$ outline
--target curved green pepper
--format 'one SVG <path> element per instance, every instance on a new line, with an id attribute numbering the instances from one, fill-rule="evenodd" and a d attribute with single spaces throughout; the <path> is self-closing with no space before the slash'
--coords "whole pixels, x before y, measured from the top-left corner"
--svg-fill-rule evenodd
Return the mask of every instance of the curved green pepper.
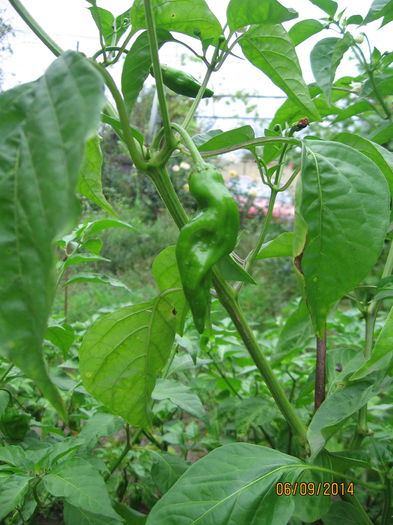
<path id="1" fill-rule="evenodd" d="M 163 82 L 164 84 L 176 93 L 193 98 L 197 96 L 199 90 L 201 85 L 194 77 L 189 74 L 179 70 L 163 65 L 161 67 Z M 212 97 L 214 92 L 206 87 L 202 98 Z M 150 73 L 154 76 L 152 68 L 150 68 Z"/>
<path id="2" fill-rule="evenodd" d="M 196 328 L 201 334 L 204 330 L 206 318 L 210 305 L 211 269 L 223 257 L 232 252 L 235 247 L 240 223 L 238 207 L 235 201 L 226 187 L 222 176 L 213 165 L 202 163 L 190 175 L 189 184 L 190 192 L 195 198 L 201 210 L 194 218 L 181 229 L 176 247 L 176 257 L 185 295 L 190 306 Z"/>

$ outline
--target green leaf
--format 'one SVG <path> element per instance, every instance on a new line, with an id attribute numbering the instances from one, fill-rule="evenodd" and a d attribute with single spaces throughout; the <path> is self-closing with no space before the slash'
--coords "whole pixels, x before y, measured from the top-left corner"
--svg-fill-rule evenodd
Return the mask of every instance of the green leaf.
<path id="1" fill-rule="evenodd" d="M 123 519 L 125 525 L 144 525 L 147 519 L 147 515 L 139 512 L 134 509 L 123 503 L 115 502 L 114 507 L 116 511 Z"/>
<path id="2" fill-rule="evenodd" d="M 284 232 L 276 237 L 276 238 L 263 244 L 260 251 L 257 256 L 256 259 L 272 258 L 276 257 L 289 256 L 293 256 L 293 233 L 289 232 Z"/>
<path id="3" fill-rule="evenodd" d="M 96 442 L 100 437 L 110 436 L 119 432 L 123 426 L 123 422 L 121 418 L 118 417 L 111 414 L 103 413 L 96 413 L 86 421 L 81 430 L 78 436 L 83 439 L 90 441 L 92 440 Z"/>
<path id="4" fill-rule="evenodd" d="M 246 282 L 250 284 L 257 284 L 252 277 L 234 258 L 231 254 L 229 254 L 218 261 L 217 265 L 220 271 L 222 276 L 225 280 Z"/>
<path id="5" fill-rule="evenodd" d="M 272 357 L 273 364 L 277 364 L 293 352 L 302 349 L 310 340 L 310 336 L 312 336 L 312 324 L 308 310 L 304 300 L 301 300 L 296 308 L 287 319 L 283 327 L 280 332 L 275 352 Z"/>
<path id="6" fill-rule="evenodd" d="M 302 495 L 298 493 L 295 498 L 295 511 L 294 516 L 304 522 L 309 523 L 313 523 L 326 514 L 331 505 L 331 498 L 327 497 L 322 489 L 318 494 L 318 487 L 326 487 L 325 483 L 330 485 L 333 481 L 333 475 L 316 470 L 305 470 L 298 479 L 298 483 L 306 483 L 308 488 L 314 487 L 315 492 L 314 495 Z M 329 454 L 323 451 L 310 463 L 316 466 L 331 470 L 332 466 Z"/>
<path id="7" fill-rule="evenodd" d="M 152 455 L 153 461 L 152 471 L 151 472 L 154 482 L 161 493 L 166 493 L 185 471 L 189 468 L 189 464 L 182 458 L 178 456 L 164 452 L 157 452 L 153 450 L 147 451 Z"/>
<path id="8" fill-rule="evenodd" d="M 336 136 L 334 140 L 348 145 L 359 151 L 371 159 L 379 168 L 383 173 L 389 185 L 391 195 L 393 195 L 393 153 L 378 144 L 360 136 L 350 133 L 344 132 Z"/>
<path id="9" fill-rule="evenodd" d="M 189 0 L 173 0 L 169 2 L 166 0 L 153 0 L 152 3 L 156 28 L 183 33 L 204 40 L 213 39 L 218 39 L 222 32 L 221 24 L 210 10 L 205 0 L 193 0 L 192 9 L 190 9 L 190 4 Z M 136 0 L 130 10 L 133 29 L 134 31 L 147 28 L 144 9 L 143 0 Z"/>
<path id="10" fill-rule="evenodd" d="M 0 420 L 5 412 L 12 398 L 11 395 L 8 390 L 2 389 L 0 391 Z"/>
<path id="11" fill-rule="evenodd" d="M 29 489 L 29 481 L 34 477 L 20 474 L 15 474 L 5 478 L 0 477 L 0 520 L 2 520 L 13 510 L 18 506 L 23 505 L 24 498 Z"/>
<path id="12" fill-rule="evenodd" d="M 17 88 L 0 95 L 0 251 L 2 255 L 0 265 L 0 352 L 34 380 L 42 392 L 58 411 L 64 420 L 67 416 L 61 396 L 49 379 L 42 354 L 42 343 L 55 292 L 54 253 L 53 247 L 54 241 L 72 228 L 76 221 L 79 210 L 75 189 L 86 140 L 94 134 L 99 122 L 101 108 L 104 102 L 102 78 L 89 62 L 79 53 L 68 51 L 57 59 L 38 82 Z"/>
<path id="13" fill-rule="evenodd" d="M 347 20 L 347 25 L 361 25 L 363 21 L 363 17 L 360 15 L 351 15 Z"/>
<path id="14" fill-rule="evenodd" d="M 307 117 L 311 119 L 319 120 L 319 114 L 310 97 L 308 89 L 303 79 L 301 70 L 293 43 L 284 28 L 280 25 L 275 25 L 265 24 L 258 26 L 253 26 L 244 34 L 240 42 L 244 54 L 251 63 L 265 73 L 278 87 L 284 91 L 293 102 L 297 104 Z"/>
<path id="15" fill-rule="evenodd" d="M 356 116 L 368 111 L 375 111 L 371 103 L 365 100 L 362 100 L 355 103 L 340 111 L 340 112 L 333 122 L 335 124 L 353 116 L 357 115 Z"/>
<path id="16" fill-rule="evenodd" d="M 227 9 L 227 18 L 230 29 L 234 31 L 249 25 L 262 24 L 266 23 L 273 24 L 277 24 L 298 17 L 298 13 L 293 9 L 284 7 L 276 0 L 265 0 L 262 2 L 259 0 L 230 0 Z"/>
<path id="17" fill-rule="evenodd" d="M 62 350 L 66 354 L 69 350 L 71 346 L 74 341 L 75 337 L 74 331 L 71 326 L 64 324 L 66 325 L 53 325 L 48 327 L 45 334 L 45 339 L 49 340 L 53 344 Z"/>
<path id="18" fill-rule="evenodd" d="M 115 132 L 120 132 L 121 135 L 123 129 L 121 124 L 120 121 L 105 114 L 101 114 L 101 118 L 102 122 L 109 124 L 113 128 Z M 130 125 L 129 128 L 134 138 L 138 141 L 141 146 L 143 146 L 144 142 L 144 137 L 140 131 L 136 128 L 135 127 Z"/>
<path id="19" fill-rule="evenodd" d="M 198 148 L 208 141 L 212 138 L 223 133 L 223 131 L 219 129 L 214 129 L 209 131 L 195 135 L 192 138 L 193 141 Z"/>
<path id="20" fill-rule="evenodd" d="M 107 518 L 116 519 L 118 516 L 113 509 L 111 503 L 104 480 L 101 476 L 91 465 L 88 461 L 79 457 L 69 459 L 58 464 L 43 478 L 43 482 L 47 491 L 55 497 L 64 498 L 70 505 L 101 516 Z"/>
<path id="21" fill-rule="evenodd" d="M 102 161 L 102 154 L 100 146 L 100 139 L 97 134 L 96 136 L 90 139 L 86 144 L 83 162 L 80 170 L 77 191 L 82 195 L 90 200 L 115 218 L 119 216 L 106 199 L 103 193 L 101 177 Z"/>
<path id="22" fill-rule="evenodd" d="M 123 66 L 121 81 L 121 87 L 127 109 L 129 113 L 132 111 L 138 96 L 143 87 L 145 81 L 149 74 L 149 71 L 152 63 L 150 54 L 150 50 L 148 32 L 146 31 L 139 35 L 131 47 L 126 56 Z M 173 40 L 172 36 L 167 30 L 159 29 L 157 32 L 157 39 L 159 48 L 166 42 Z"/>
<path id="23" fill-rule="evenodd" d="M 361 153 L 343 144 L 326 141 L 307 140 L 302 176 L 302 194 L 301 213 L 308 227 L 306 242 L 301 260 L 301 266 L 304 277 L 306 298 L 316 334 L 322 339 L 327 315 L 332 304 L 350 291 L 366 277 L 376 261 L 382 249 L 389 222 L 389 191 L 384 175 L 372 161 Z"/>
<path id="24" fill-rule="evenodd" d="M 244 142 L 248 141 L 255 138 L 254 130 L 251 126 L 247 125 L 229 131 L 220 133 L 198 147 L 199 151 L 204 152 L 222 148 L 235 145 Z"/>
<path id="25" fill-rule="evenodd" d="M 100 284 L 104 284 L 109 285 L 114 287 L 123 288 L 130 291 L 127 285 L 116 279 L 108 275 L 104 274 L 95 273 L 87 272 L 81 272 L 76 275 L 63 284 L 63 288 L 64 287 L 80 282 L 92 282 Z"/>
<path id="26" fill-rule="evenodd" d="M 374 0 L 368 12 L 364 21 L 364 25 L 384 16 L 388 16 L 393 9 L 393 0 Z"/>
<path id="27" fill-rule="evenodd" d="M 393 137 L 393 123 L 387 123 L 389 124 L 384 124 L 379 127 L 370 137 L 372 141 L 377 143 L 380 144 L 384 144 L 389 142 Z"/>
<path id="28" fill-rule="evenodd" d="M 177 263 L 175 249 L 176 251 L 176 246 L 169 246 L 158 254 L 154 260 L 152 266 L 152 272 L 160 292 L 164 292 L 167 290 L 173 289 L 174 291 L 171 295 L 171 301 L 175 307 L 177 319 L 177 333 L 182 334 L 185 320 L 188 309 L 187 303 L 182 289 L 182 285 Z"/>
<path id="29" fill-rule="evenodd" d="M 13 466 L 17 467 L 21 467 L 25 469 L 29 469 L 33 467 L 30 461 L 26 456 L 26 452 L 19 446 L 12 445 L 0 447 L 0 461 Z"/>
<path id="30" fill-rule="evenodd" d="M 288 33 L 294 44 L 296 46 L 298 45 L 310 37 L 324 29 L 324 25 L 317 20 L 311 19 L 307 19 L 299 22 L 292 26 Z"/>
<path id="31" fill-rule="evenodd" d="M 86 389 L 112 412 L 121 416 L 131 425 L 146 427 L 150 425 L 150 414 L 151 394 L 154 388 L 157 375 L 167 361 L 174 338 L 176 318 L 173 312 L 173 305 L 164 297 L 160 296 L 148 303 L 125 307 L 102 317 L 89 329 L 84 338 L 80 350 L 80 370 L 83 383 Z"/>
<path id="32" fill-rule="evenodd" d="M 87 241 L 82 244 L 81 248 L 87 250 L 91 253 L 96 254 L 94 255 L 99 255 L 102 249 L 103 243 L 101 239 L 88 239 Z"/>
<path id="33" fill-rule="evenodd" d="M 106 525 L 115 525 L 124 524 L 124 521 L 120 517 L 116 518 L 103 517 L 102 515 L 89 512 L 82 508 L 74 507 L 76 506 L 71 505 L 66 501 L 64 504 L 64 521 L 65 525 L 102 525 L 104 520 Z"/>
<path id="34" fill-rule="evenodd" d="M 358 371 L 351 376 L 349 380 L 357 380 L 362 378 L 375 371 L 386 370 L 392 358 L 393 336 L 393 307 L 389 313 L 384 325 L 373 347 L 371 356 Z"/>
<path id="35" fill-rule="evenodd" d="M 353 43 L 353 38 L 348 32 L 342 38 L 330 37 L 320 40 L 314 47 L 310 55 L 311 66 L 316 81 L 323 90 L 330 101 L 331 87 L 335 77 L 336 71 L 344 55 Z"/>
<path id="36" fill-rule="evenodd" d="M 334 501 L 328 513 L 323 516 L 323 521 L 324 525 L 336 525 L 340 523 L 347 525 L 370 525 L 370 520 L 365 518 L 364 514 L 356 507 L 350 503 L 343 501 Z"/>
<path id="37" fill-rule="evenodd" d="M 260 425 L 264 427 L 277 417 L 277 409 L 266 401 L 267 400 L 260 396 L 245 398 L 240 401 L 236 408 L 234 420 L 236 431 L 245 434 L 247 433 L 252 425 Z"/>
<path id="38" fill-rule="evenodd" d="M 109 11 L 105 9 L 98 7 L 95 5 L 88 8 L 99 31 L 102 35 L 105 43 L 108 46 L 112 45 L 112 39 L 114 31 L 113 29 L 114 23 L 114 18 L 113 14 Z"/>
<path id="39" fill-rule="evenodd" d="M 313 4 L 317 6 L 330 16 L 330 17 L 334 17 L 335 14 L 337 10 L 338 6 L 337 2 L 336 2 L 332 0 L 310 0 Z"/>
<path id="40" fill-rule="evenodd" d="M 65 262 L 64 263 L 64 268 L 77 264 L 84 262 L 91 262 L 95 261 L 106 262 L 110 262 L 110 259 L 97 255 L 89 253 L 76 253 L 76 254 L 69 256 Z"/>
<path id="41" fill-rule="evenodd" d="M 366 404 L 371 398 L 377 394 L 378 386 L 371 380 L 357 381 L 338 389 L 328 396 L 314 415 L 308 429 L 308 438 L 312 454 L 314 456 L 319 453 L 324 446 L 326 442 L 334 433 L 338 429 L 340 424 Z"/>
<path id="42" fill-rule="evenodd" d="M 197 394 L 193 392 L 191 388 L 182 384 L 178 381 L 170 379 L 158 379 L 152 394 L 152 399 L 159 401 L 166 399 L 168 399 L 174 404 L 191 415 L 203 420 L 206 418 L 206 412 Z"/>
<path id="43" fill-rule="evenodd" d="M 114 219 L 103 219 L 94 221 L 87 224 L 86 229 L 86 233 L 93 234 L 91 233 L 96 233 L 103 230 L 111 228 L 123 228 L 132 230 L 136 230 L 133 226 L 123 221 Z"/>
<path id="44" fill-rule="evenodd" d="M 196 523 L 200 525 L 256 524 L 261 525 L 286 525 L 294 510 L 294 502 L 291 496 L 285 497 L 276 495 L 276 482 L 293 482 L 303 469 L 304 464 L 298 459 L 266 447 L 242 443 L 236 443 L 217 448 L 191 466 L 185 473 L 156 504 L 149 515 L 146 525 L 173 525 L 175 519 L 177 525 Z"/>

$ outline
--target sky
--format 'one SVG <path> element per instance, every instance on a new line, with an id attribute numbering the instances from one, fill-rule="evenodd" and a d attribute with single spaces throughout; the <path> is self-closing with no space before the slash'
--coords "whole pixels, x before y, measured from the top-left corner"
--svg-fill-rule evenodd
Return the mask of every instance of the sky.
<path id="1" fill-rule="evenodd" d="M 99 47 L 97 37 L 97 30 L 88 10 L 89 3 L 84 0 L 24 0 L 23 4 L 42 26 L 63 49 L 78 49 L 91 56 Z M 31 31 L 19 17 L 7 0 L 0 0 L 0 6 L 3 18 L 14 27 L 14 36 L 8 39 L 14 53 L 0 55 L 0 65 L 4 73 L 3 89 L 9 89 L 19 84 L 33 80 L 40 76 L 53 60 L 53 56 Z M 245 90 L 249 93 L 275 97 L 285 95 L 263 73 L 245 61 L 231 57 L 217 74 L 213 75 L 210 87 L 218 94 L 232 94 L 240 90 Z M 234 115 L 247 116 L 244 105 L 240 102 L 234 105 L 226 99 L 219 101 L 207 99 L 202 102 L 198 114 L 204 117 L 230 117 Z M 337 35 L 326 31 L 309 39 L 296 48 L 306 83 L 314 81 L 309 59 L 311 49 L 319 39 Z M 377 21 L 368 26 L 367 33 L 372 43 L 382 51 L 391 49 L 391 25 L 378 30 L 380 23 Z M 280 0 L 283 5 L 296 9 L 299 13 L 300 19 L 321 17 L 325 14 L 307 0 Z M 166 44 L 160 53 L 161 62 L 182 69 L 181 56 L 186 49 L 175 44 Z M 347 8 L 346 14 L 366 14 L 373 0 L 338 0 L 339 10 Z M 279 97 L 266 99 L 255 99 L 258 109 L 259 117 L 272 118 L 276 110 L 283 101 Z M 131 4 L 130 0 L 99 0 L 98 5 L 111 11 L 115 16 L 125 11 Z M 225 18 L 227 0 L 207 0 L 208 5 L 222 23 Z M 236 126 L 236 121 L 229 119 L 205 118 L 204 122 L 226 130 Z M 356 68 L 353 61 L 346 58 L 337 73 L 337 78 L 349 74 L 356 74 Z M 201 80 L 204 72 L 204 66 L 190 62 L 186 69 Z M 121 65 L 119 64 L 112 73 L 116 79 L 120 79 Z M 297 20 L 283 24 L 288 30 Z M 354 25 L 350 29 L 355 36 L 359 32 Z"/>

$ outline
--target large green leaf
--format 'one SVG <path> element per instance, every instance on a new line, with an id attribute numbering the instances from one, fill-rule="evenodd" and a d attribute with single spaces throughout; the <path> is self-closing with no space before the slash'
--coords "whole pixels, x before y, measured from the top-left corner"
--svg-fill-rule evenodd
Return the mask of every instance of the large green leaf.
<path id="1" fill-rule="evenodd" d="M 14 474 L 5 478 L 0 476 L 0 520 L 4 519 L 8 514 L 18 506 L 22 506 L 25 495 L 29 489 L 29 482 L 32 478 L 31 476 L 19 474 Z"/>
<path id="2" fill-rule="evenodd" d="M 80 171 L 77 191 L 84 196 L 111 215 L 118 217 L 118 215 L 106 199 L 103 193 L 101 176 L 102 162 L 102 154 L 100 146 L 100 138 L 96 135 L 87 142 L 84 155 L 84 159 Z"/>
<path id="3" fill-rule="evenodd" d="M 105 518 L 101 515 L 86 511 L 85 509 L 71 505 L 66 501 L 64 504 L 64 521 L 65 525 L 102 525 L 104 520 L 106 525 L 117 525 L 124 524 L 124 521 L 120 517 L 116 518 L 110 518 L 105 515 Z"/>
<path id="4" fill-rule="evenodd" d="M 148 32 L 146 31 L 138 36 L 128 52 L 125 60 L 123 66 L 121 81 L 122 91 L 127 110 L 131 112 L 139 94 L 143 87 L 145 81 L 149 74 L 149 71 L 152 63 L 150 53 L 150 48 L 148 36 Z M 164 43 L 173 39 L 172 35 L 167 30 L 159 29 L 157 35 L 158 46 L 161 47 Z"/>
<path id="5" fill-rule="evenodd" d="M 306 116 L 311 119 L 320 119 L 319 114 L 309 94 L 308 88 L 304 82 L 293 42 L 285 30 L 282 25 L 264 24 L 265 25 L 252 26 L 243 36 L 240 42 L 243 52 L 247 59 L 254 65 L 266 74 L 277 86 L 285 92 L 288 96 L 304 113 L 302 116 Z"/>
<path id="6" fill-rule="evenodd" d="M 380 169 L 384 174 L 389 186 L 391 195 L 393 195 L 393 153 L 378 144 L 375 143 L 358 135 L 346 132 L 345 132 L 336 136 L 334 140 L 348 145 L 361 152 L 372 160 Z"/>
<path id="7" fill-rule="evenodd" d="M 356 286 L 369 272 L 375 263 L 382 249 L 389 221 L 389 212 L 390 199 L 388 185 L 382 172 L 371 160 L 361 153 L 346 145 L 334 142 L 308 140 L 306 144 L 306 149 L 302 174 L 302 193 L 301 214 L 308 228 L 301 264 L 302 272 L 304 276 L 306 299 L 316 333 L 322 338 L 327 315 L 332 304 Z"/>
<path id="8" fill-rule="evenodd" d="M 94 134 L 99 122 L 100 113 L 104 100 L 102 79 L 93 67 L 81 54 L 69 51 L 58 58 L 37 82 L 19 87 L 0 96 L 0 248 L 1 255 L 0 270 L 0 352 L 34 380 L 43 393 L 57 409 L 63 418 L 67 418 L 60 395 L 49 379 L 42 355 L 42 343 L 55 291 L 54 257 L 53 241 L 70 230 L 76 221 L 79 209 L 75 191 L 86 140 Z"/>
<path id="9" fill-rule="evenodd" d="M 370 135 L 371 140 L 379 144 L 384 144 L 389 142 L 393 137 L 393 123 L 389 122 L 390 123 L 383 124 L 375 130 L 373 129 Z"/>
<path id="10" fill-rule="evenodd" d="M 315 34 L 321 31 L 325 27 L 322 23 L 317 20 L 311 19 L 307 19 L 299 22 L 292 26 L 288 33 L 294 44 L 296 46 Z"/>
<path id="11" fill-rule="evenodd" d="M 230 0 L 227 9 L 227 16 L 228 24 L 231 30 L 235 31 L 243 27 L 250 25 L 269 23 L 270 24 L 277 24 L 297 17 L 298 13 L 293 9 L 284 7 L 276 0 L 265 0 L 262 2 L 259 0 Z"/>
<path id="12" fill-rule="evenodd" d="M 70 505 L 101 516 L 107 518 L 116 519 L 118 517 L 112 507 L 105 483 L 100 474 L 84 459 L 79 457 L 70 459 L 60 463 L 48 474 L 43 478 L 43 482 L 47 491 L 55 497 L 64 498 Z"/>
<path id="13" fill-rule="evenodd" d="M 174 31 L 200 38 L 201 40 L 216 39 L 221 35 L 222 29 L 220 24 L 216 17 L 210 10 L 205 0 L 194 0 L 191 7 L 189 0 L 173 0 L 169 2 L 166 0 L 153 0 L 152 2 L 156 27 L 160 29 L 165 29 L 169 31 Z M 133 5 L 130 11 L 133 30 L 143 29 L 147 28 L 143 0 L 136 0 Z"/>
<path id="14" fill-rule="evenodd" d="M 361 100 L 357 102 L 340 111 L 340 112 L 333 122 L 335 124 L 356 115 L 356 116 L 369 111 L 375 111 L 375 110 L 372 104 L 366 100 Z"/>
<path id="15" fill-rule="evenodd" d="M 114 18 L 113 14 L 109 11 L 94 5 L 88 8 L 99 31 L 102 35 L 105 43 L 108 46 L 112 45 L 112 39 L 114 31 L 113 28 L 114 22 Z M 96 3 L 94 0 L 94 4 Z"/>
<path id="16" fill-rule="evenodd" d="M 375 383 L 375 378 L 368 380 L 356 381 L 338 389 L 330 395 L 324 401 L 314 415 L 308 429 L 308 438 L 312 454 L 314 456 L 319 453 L 324 446 L 326 442 L 346 419 L 352 415 L 365 405 L 371 398 L 377 394 L 378 387 Z"/>
<path id="17" fill-rule="evenodd" d="M 277 496 L 276 491 L 276 482 L 294 482 L 307 466 L 298 459 L 266 447 L 242 443 L 236 443 L 219 447 L 192 465 L 152 509 L 147 521 L 147 525 L 188 525 L 192 524 L 205 525 L 223 525 L 236 524 L 259 525 L 286 525 L 294 510 L 294 498 L 290 496 Z"/>
<path id="18" fill-rule="evenodd" d="M 149 426 L 151 418 L 150 414 L 151 394 L 154 388 L 157 375 L 166 362 L 174 339 L 176 319 L 172 303 L 164 296 L 158 296 L 155 300 L 139 305 L 127 306 L 102 317 L 89 329 L 84 338 L 80 350 L 80 370 L 83 383 L 87 390 L 107 407 L 111 412 L 122 416 L 129 424 L 145 427 Z"/>
<path id="19" fill-rule="evenodd" d="M 353 42 L 353 38 L 349 33 L 345 33 L 344 38 L 329 37 L 321 40 L 316 44 L 311 52 L 310 57 L 312 70 L 316 81 L 323 90 L 330 101 L 331 87 L 338 67 L 346 51 L 349 49 Z"/>
<path id="20" fill-rule="evenodd" d="M 323 521 L 324 525 L 336 525 L 340 523 L 344 525 L 370 525 L 370 520 L 366 518 L 362 512 L 355 506 L 350 503 L 343 501 L 334 501 L 328 513 L 323 516 Z"/>
<path id="21" fill-rule="evenodd" d="M 393 307 L 390 311 L 383 328 L 378 337 L 372 350 L 371 356 L 357 372 L 351 376 L 351 380 L 361 379 L 366 376 L 375 371 L 386 370 L 392 359 L 393 337 Z"/>
<path id="22" fill-rule="evenodd" d="M 196 393 L 194 393 L 190 387 L 172 379 L 159 379 L 157 382 L 152 394 L 152 399 L 159 400 L 169 399 L 174 404 L 183 410 L 196 417 L 203 420 L 206 418 L 206 413 L 200 399 Z"/>

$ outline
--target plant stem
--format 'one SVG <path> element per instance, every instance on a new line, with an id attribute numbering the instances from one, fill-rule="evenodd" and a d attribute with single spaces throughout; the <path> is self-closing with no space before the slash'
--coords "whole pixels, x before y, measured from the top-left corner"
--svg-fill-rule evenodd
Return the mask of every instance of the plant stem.
<path id="1" fill-rule="evenodd" d="M 205 163 L 197 147 L 185 129 L 181 126 L 175 123 L 171 123 L 171 127 L 177 131 L 180 135 L 183 143 L 188 149 L 197 168 L 198 167 L 202 167 Z"/>
<path id="2" fill-rule="evenodd" d="M 271 221 L 273 216 L 273 212 L 276 199 L 278 192 L 276 189 L 271 189 L 271 191 L 267 213 L 264 222 L 262 230 L 256 245 L 246 258 L 245 267 L 246 271 L 249 271 L 252 267 L 259 252 L 264 242 L 270 226 Z"/>
<path id="3" fill-rule="evenodd" d="M 294 408 L 289 401 L 282 387 L 275 376 L 267 360 L 261 350 L 255 337 L 244 316 L 244 314 L 237 302 L 234 291 L 225 281 L 221 280 L 213 268 L 213 282 L 220 301 L 228 313 L 235 325 L 246 347 L 262 376 L 279 409 L 297 437 L 304 446 L 307 442 L 306 434 L 307 430 Z"/>
<path id="4" fill-rule="evenodd" d="M 64 52 L 57 43 L 52 40 L 52 39 L 43 29 L 25 8 L 19 0 L 9 0 L 9 2 L 14 8 L 20 16 L 24 21 L 36 35 L 49 49 L 55 56 L 60 56 Z"/>
<path id="5" fill-rule="evenodd" d="M 384 501 L 383 511 L 381 521 L 381 525 L 389 525 L 391 522 L 391 507 L 392 499 L 391 482 L 388 476 L 386 474 L 385 478 L 385 482 Z"/>
<path id="6" fill-rule="evenodd" d="M 4 372 L 0 379 L 0 383 L 4 382 L 6 378 L 9 374 L 13 368 L 14 366 L 12 363 Z"/>
<path id="7" fill-rule="evenodd" d="M 274 374 L 267 360 L 264 356 L 252 331 L 248 324 L 240 307 L 237 302 L 233 289 L 224 281 L 219 276 L 213 269 L 213 282 L 217 292 L 220 301 L 229 314 L 237 329 L 245 345 L 266 383 L 281 412 L 295 434 L 306 448 L 307 446 L 306 427 L 289 401 L 283 389 Z M 151 168 L 148 172 L 156 186 L 161 197 L 179 229 L 188 222 L 188 218 L 174 190 L 168 175 L 164 168 Z"/>
<path id="8" fill-rule="evenodd" d="M 373 337 L 377 314 L 380 302 L 372 301 L 369 305 L 366 311 L 365 317 L 366 325 L 365 345 L 364 354 L 365 360 L 367 360 L 371 357 L 373 345 Z M 352 448 L 357 448 L 363 439 L 368 434 L 367 415 L 367 405 L 366 405 L 360 409 L 358 415 L 358 421 L 354 437 L 352 441 Z M 390 246 L 388 254 L 382 274 L 381 279 L 390 276 L 393 270 L 393 241 Z"/>
<path id="9" fill-rule="evenodd" d="M 317 411 L 320 406 L 325 398 L 326 367 L 326 324 L 324 330 L 324 335 L 323 339 L 316 338 L 316 346 L 317 350 L 316 355 L 315 383 L 314 406 L 314 411 Z"/>
<path id="10" fill-rule="evenodd" d="M 168 109 L 166 101 L 158 51 L 158 44 L 154 21 L 154 17 L 151 0 L 144 0 L 145 13 L 148 30 L 148 34 L 152 64 L 156 86 L 158 99 L 162 117 L 166 143 L 170 146 L 173 142 L 173 137 L 171 129 Z"/>
<path id="11" fill-rule="evenodd" d="M 127 423 L 125 427 L 126 435 L 126 443 L 124 449 L 120 455 L 109 470 L 109 472 L 105 473 L 104 478 L 106 482 L 109 478 L 118 467 L 131 449 L 132 446 L 138 438 L 142 432 L 140 429 L 136 431 L 131 442 L 130 435 L 130 427 Z"/>
<path id="12" fill-rule="evenodd" d="M 131 158 L 138 170 L 144 170 L 147 164 L 143 157 L 133 136 L 132 135 L 128 119 L 126 108 L 122 97 L 111 75 L 105 68 L 93 61 L 91 61 L 94 67 L 100 72 L 104 79 L 106 84 L 114 99 L 119 116 L 119 119 L 122 127 L 124 142 L 129 152 Z"/>
<path id="13" fill-rule="evenodd" d="M 187 129 L 197 109 L 202 98 L 206 88 L 211 75 L 215 67 L 217 58 L 219 52 L 219 48 L 220 47 L 216 46 L 213 55 L 211 63 L 208 68 L 205 75 L 203 82 L 188 112 L 182 125 L 184 129 Z"/>

